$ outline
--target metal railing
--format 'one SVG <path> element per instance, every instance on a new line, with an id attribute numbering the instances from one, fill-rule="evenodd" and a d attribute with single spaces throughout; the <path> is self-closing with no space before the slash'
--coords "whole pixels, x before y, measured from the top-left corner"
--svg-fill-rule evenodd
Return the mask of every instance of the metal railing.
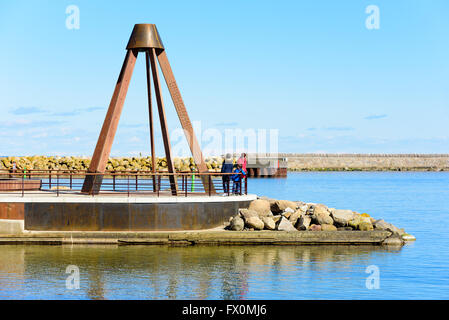
<path id="1" fill-rule="evenodd" d="M 16 169 L 14 173 L 10 170 L 0 170 L 0 194 L 9 194 L 14 193 L 23 195 L 32 194 L 52 193 L 57 196 L 64 194 L 83 194 L 91 196 L 102 195 L 147 195 L 157 196 L 166 195 L 172 195 L 174 187 L 178 196 L 204 195 L 208 196 L 217 195 L 242 195 L 248 193 L 247 178 L 242 176 L 239 183 L 232 181 L 231 176 L 236 173 L 221 173 L 211 172 L 207 173 L 185 172 L 170 173 L 166 172 L 136 171 L 107 171 L 103 173 L 90 173 L 86 171 L 60 170 L 24 170 Z M 81 191 L 86 176 L 102 176 L 101 188 L 96 192 L 85 193 Z"/>

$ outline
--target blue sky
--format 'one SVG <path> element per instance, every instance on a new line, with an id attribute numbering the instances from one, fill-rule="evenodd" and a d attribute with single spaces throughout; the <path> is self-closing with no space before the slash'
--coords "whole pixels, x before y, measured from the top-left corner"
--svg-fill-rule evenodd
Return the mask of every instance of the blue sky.
<path id="1" fill-rule="evenodd" d="M 379 0 L 325 1 L 122 1 L 12 1 L 0 0 L 0 39 L 3 47 L 0 53 L 0 155 L 90 155 L 93 151 L 125 54 L 125 48 L 134 23 L 156 23 L 192 121 L 201 123 L 201 129 L 279 129 L 279 152 L 380 153 L 447 153 L 449 148 L 449 40 L 448 1 Z M 149 154 L 147 103 L 143 55 L 139 55 L 112 150 L 112 155 Z M 66 7 L 74 4 L 80 9 L 80 29 L 66 29 Z M 377 5 L 380 11 L 380 29 L 368 30 L 365 25 L 368 15 L 365 10 L 368 5 Z M 168 93 L 164 88 L 164 97 L 170 130 L 174 130 L 180 126 Z M 162 141 L 157 133 L 158 154 L 162 154 Z"/>

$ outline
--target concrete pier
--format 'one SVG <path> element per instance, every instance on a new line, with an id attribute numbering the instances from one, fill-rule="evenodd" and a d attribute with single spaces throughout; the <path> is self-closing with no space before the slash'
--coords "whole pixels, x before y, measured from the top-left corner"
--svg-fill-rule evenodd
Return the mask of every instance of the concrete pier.
<path id="1" fill-rule="evenodd" d="M 43 244 L 54 245 L 77 244 L 146 245 L 258 245 L 373 245 L 392 244 L 392 232 L 383 230 L 365 231 L 271 231 L 267 230 L 257 231 L 231 231 L 223 229 L 230 217 L 235 216 L 239 208 L 247 208 L 252 200 L 256 199 L 257 195 L 229 196 L 201 196 L 179 197 L 173 196 L 153 197 L 146 195 L 129 197 L 125 195 L 89 196 L 73 193 L 57 196 L 53 193 L 39 192 L 22 196 L 18 194 L 0 195 L 0 244 Z"/>
<path id="2" fill-rule="evenodd" d="M 104 244 L 127 245 L 240 245 L 327 245 L 333 244 L 338 245 L 382 245 L 384 241 L 390 237 L 391 233 L 387 231 L 340 231 L 336 232 L 318 231 L 289 232 L 279 231 L 244 231 L 238 232 L 225 230 L 217 228 L 213 230 L 158 232 L 51 232 L 25 231 L 21 234 L 11 235 L 0 235 L 0 244 L 50 244 L 54 245 L 75 244 Z"/>
<path id="3" fill-rule="evenodd" d="M 26 194 L 22 197 L 18 194 L 0 195 L 0 220 L 24 220 L 24 230 L 33 231 L 164 231 L 187 230 L 200 230 L 213 228 L 222 225 L 241 208 L 246 208 L 252 200 L 256 199 L 257 195 L 213 196 L 201 195 L 188 197 L 135 195 L 131 196 L 121 195 L 89 196 L 77 193 L 68 193 L 57 196 L 53 193 L 43 192 L 37 192 L 30 194 Z"/>

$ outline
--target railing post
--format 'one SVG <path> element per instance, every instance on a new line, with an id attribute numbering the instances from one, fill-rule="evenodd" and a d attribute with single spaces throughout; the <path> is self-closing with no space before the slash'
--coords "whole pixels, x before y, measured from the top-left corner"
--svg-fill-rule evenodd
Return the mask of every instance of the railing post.
<path id="1" fill-rule="evenodd" d="M 209 186 L 208 191 L 210 197 L 211 195 L 211 185 L 212 179 L 210 174 L 207 176 L 209 177 L 208 182 Z"/>
<path id="2" fill-rule="evenodd" d="M 115 172 L 111 173 L 113 174 L 113 189 L 114 193 L 115 191 L 116 187 L 115 189 L 116 183 L 116 177 Z"/>
<path id="3" fill-rule="evenodd" d="M 161 181 L 161 177 L 162 176 L 158 175 L 158 179 L 157 190 L 157 195 L 159 198 L 160 193 Z"/>
<path id="4" fill-rule="evenodd" d="M 129 198 L 130 191 L 129 188 L 130 190 L 129 186 L 130 188 L 129 177 L 129 173 L 127 176 L 127 188 L 128 186 L 127 191 L 128 189 L 127 194 Z"/>
<path id="5" fill-rule="evenodd" d="M 187 197 L 188 193 L 188 177 L 187 175 L 183 176 L 185 177 L 185 191 L 184 189 L 185 193 L 185 197 Z"/>
<path id="6" fill-rule="evenodd" d="M 22 197 L 24 197 L 24 175 L 22 175 Z"/>
<path id="7" fill-rule="evenodd" d="M 138 189 L 138 174 L 136 171 L 136 179 L 135 177 L 136 183 L 136 187 L 135 185 L 136 192 Z"/>
<path id="8" fill-rule="evenodd" d="M 57 197 L 59 197 L 59 172 L 57 172 L 57 187 L 56 185 L 57 191 Z"/>
<path id="9" fill-rule="evenodd" d="M 72 183 L 73 177 L 72 171 L 70 171 L 69 175 L 70 173 L 70 189 L 72 189 L 73 185 Z"/>
<path id="10" fill-rule="evenodd" d="M 242 181 L 244 177 L 243 178 L 243 174 L 242 173 L 241 178 L 239 185 L 239 195 L 242 195 Z"/>
<path id="11" fill-rule="evenodd" d="M 51 169 L 49 172 L 49 189 L 51 189 L 51 180 L 52 176 L 51 173 Z"/>
<path id="12" fill-rule="evenodd" d="M 248 177 L 245 177 L 244 181 L 245 179 L 245 195 L 247 195 L 247 185 Z"/>

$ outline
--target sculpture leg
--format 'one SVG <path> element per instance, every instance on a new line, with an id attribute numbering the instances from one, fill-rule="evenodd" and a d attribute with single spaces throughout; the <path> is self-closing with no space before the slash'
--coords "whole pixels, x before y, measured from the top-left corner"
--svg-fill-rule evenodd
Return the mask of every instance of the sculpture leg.
<path id="1" fill-rule="evenodd" d="M 207 173 L 208 169 L 203 157 L 202 153 L 193 129 L 191 122 L 184 104 L 170 65 L 167 57 L 165 51 L 158 51 L 158 55 L 157 57 L 174 105 L 176 109 L 179 119 L 186 135 L 187 140 L 195 162 L 200 173 Z M 206 175 L 201 175 L 203 185 L 206 192 L 215 193 L 215 189 L 212 183 L 209 191 L 209 182 L 210 181 Z"/>
<path id="2" fill-rule="evenodd" d="M 132 74 L 135 64 L 138 52 L 133 50 L 128 50 L 110 103 L 97 143 L 88 171 L 90 173 L 104 173 L 110 153 L 113 141 L 121 114 Z M 103 177 L 102 175 L 87 175 L 82 188 L 82 192 L 89 193 L 93 193 L 97 194 L 100 190 Z"/>
<path id="3" fill-rule="evenodd" d="M 156 53 L 154 48 L 151 48 L 149 53 L 152 72 L 156 98 L 159 114 L 160 122 L 165 151 L 168 169 L 169 173 L 171 173 L 169 177 L 171 190 L 173 195 L 177 195 L 177 185 L 176 181 L 174 165 L 172 160 L 170 143 L 167 124 L 166 119 L 161 90 L 160 81 L 158 70 L 156 62 Z"/>
<path id="4" fill-rule="evenodd" d="M 150 55 L 149 51 L 145 51 L 146 57 L 146 66 L 147 88 L 148 95 L 149 115 L 149 122 L 150 136 L 151 154 L 152 164 L 152 168 L 153 178 L 152 176 L 153 184 L 153 192 L 156 192 L 156 178 L 154 174 L 155 174 L 156 170 L 155 151 L 154 142 L 154 137 L 153 120 L 152 109 L 151 88 L 150 59 Z"/>

